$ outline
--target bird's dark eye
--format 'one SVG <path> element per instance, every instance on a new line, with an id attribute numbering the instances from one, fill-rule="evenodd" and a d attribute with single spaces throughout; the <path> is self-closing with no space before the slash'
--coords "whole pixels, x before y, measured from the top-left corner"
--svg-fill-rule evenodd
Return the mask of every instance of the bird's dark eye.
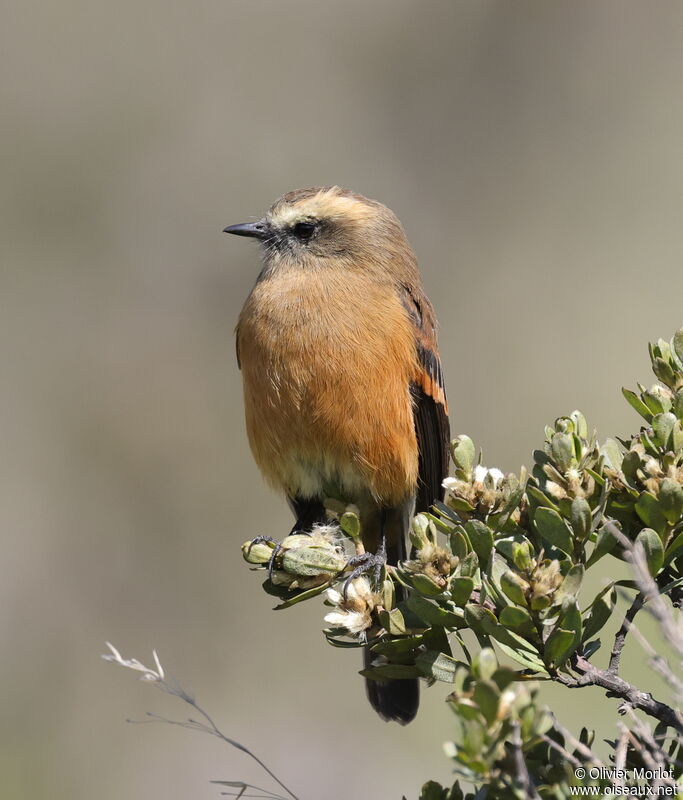
<path id="1" fill-rule="evenodd" d="M 316 229 L 316 223 L 309 221 L 303 221 L 295 224 L 292 229 L 295 236 L 302 241 L 308 241 L 314 233 Z"/>

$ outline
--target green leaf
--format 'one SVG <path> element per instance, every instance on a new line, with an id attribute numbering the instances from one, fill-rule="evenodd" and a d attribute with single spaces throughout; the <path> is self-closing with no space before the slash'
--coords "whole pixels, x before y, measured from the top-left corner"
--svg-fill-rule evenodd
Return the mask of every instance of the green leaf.
<path id="1" fill-rule="evenodd" d="M 456 529 L 450 535 L 450 547 L 453 554 L 462 560 L 467 556 L 470 551 L 466 538 L 460 530 Z"/>
<path id="2" fill-rule="evenodd" d="M 441 532 L 446 534 L 446 535 L 450 536 L 453 531 L 453 526 L 445 521 L 440 517 L 430 513 L 425 513 L 426 518 Z"/>
<path id="3" fill-rule="evenodd" d="M 604 597 L 598 597 L 593 603 L 584 625 L 583 640 L 586 641 L 596 635 L 603 627 L 610 618 L 614 608 L 614 593 L 610 592 L 606 601 Z"/>
<path id="4" fill-rule="evenodd" d="M 680 555 L 683 551 L 683 530 L 668 544 L 665 554 L 665 561 L 667 564 Z"/>
<path id="5" fill-rule="evenodd" d="M 564 600 L 558 624 L 548 638 L 545 645 L 545 652 L 546 660 L 558 667 L 562 666 L 577 648 L 581 641 L 582 626 L 581 615 L 576 602 L 572 597 Z"/>
<path id="6" fill-rule="evenodd" d="M 616 539 L 607 527 L 603 527 L 598 531 L 596 539 L 595 546 L 586 566 L 589 567 L 596 563 L 601 558 L 612 551 L 616 545 Z"/>
<path id="7" fill-rule="evenodd" d="M 423 634 L 394 639 L 392 638 L 385 638 L 378 641 L 370 646 L 371 651 L 380 654 L 390 656 L 395 656 L 404 655 L 418 649 L 423 644 Z"/>
<path id="8" fill-rule="evenodd" d="M 629 483 L 633 485 L 637 476 L 637 471 L 640 467 L 641 461 L 641 456 L 636 450 L 630 450 L 625 453 L 622 463 L 622 472 L 629 482 Z"/>
<path id="9" fill-rule="evenodd" d="M 484 718 L 489 726 L 495 721 L 498 711 L 500 696 L 498 688 L 492 681 L 486 680 L 478 680 L 473 693 L 473 700 L 478 706 Z"/>
<path id="10" fill-rule="evenodd" d="M 382 610 L 378 613 L 380 623 L 390 635 L 406 635 L 406 627 L 402 612 L 397 608 L 395 608 L 391 611 Z"/>
<path id="11" fill-rule="evenodd" d="M 527 602 L 525 593 L 529 588 L 529 584 L 516 573 L 511 570 L 506 570 L 502 575 L 500 581 L 501 589 L 506 596 L 515 603 L 521 606 L 526 606 Z"/>
<path id="12" fill-rule="evenodd" d="M 557 512 L 552 509 L 540 507 L 536 511 L 534 517 L 534 523 L 536 528 L 543 539 L 568 554 L 572 553 L 573 547 L 572 536 L 571 532 L 562 518 Z"/>
<path id="13" fill-rule="evenodd" d="M 572 500 L 571 507 L 571 524 L 575 535 L 580 539 L 584 539 L 590 534 L 592 523 L 592 516 L 590 507 L 587 501 L 581 497 L 577 497 Z"/>
<path id="14" fill-rule="evenodd" d="M 430 626 L 434 625 L 449 628 L 462 628 L 466 627 L 465 618 L 463 614 L 446 610 L 432 602 L 418 595 L 411 595 L 406 602 L 406 606 Z"/>
<path id="15" fill-rule="evenodd" d="M 617 472 L 621 472 L 621 463 L 624 459 L 624 455 L 618 441 L 614 439 L 607 439 L 601 449 L 607 466 L 610 467 Z"/>
<path id="16" fill-rule="evenodd" d="M 464 613 L 465 623 L 476 632 L 488 635 L 497 625 L 497 621 L 495 615 L 488 609 L 481 605 L 475 604 L 469 604 L 465 606 Z"/>
<path id="17" fill-rule="evenodd" d="M 511 515 L 519 505 L 524 495 L 525 489 L 525 483 L 518 486 L 511 494 L 498 515 L 495 524 L 494 531 L 494 535 L 500 531 L 504 527 Z"/>
<path id="18" fill-rule="evenodd" d="M 575 598 L 579 591 L 582 583 L 585 572 L 583 565 L 577 564 L 572 566 L 566 575 L 562 583 L 556 592 L 554 600 L 556 604 L 562 602 L 566 597 Z"/>
<path id="19" fill-rule="evenodd" d="M 670 582 L 660 589 L 660 593 L 664 596 L 679 586 L 683 585 L 683 577 Z"/>
<path id="20" fill-rule="evenodd" d="M 657 384 L 653 389 L 644 392 L 641 397 L 653 414 L 659 414 L 670 411 L 672 406 L 672 399 L 670 394 Z"/>
<path id="21" fill-rule="evenodd" d="M 532 555 L 534 549 L 530 542 L 524 537 L 522 542 L 514 541 L 512 544 L 512 560 L 517 569 L 524 571 L 529 571 L 532 567 Z"/>
<path id="22" fill-rule="evenodd" d="M 346 559 L 339 553 L 329 548 L 311 546 L 288 549 L 284 550 L 283 560 L 282 562 L 284 571 L 296 575 L 308 577 L 328 573 L 335 575 L 346 567 Z"/>
<path id="23" fill-rule="evenodd" d="M 329 583 L 326 582 L 321 585 L 307 590 L 298 592 L 283 602 L 274 607 L 274 610 L 281 610 L 287 608 L 323 593 L 329 586 Z"/>
<path id="24" fill-rule="evenodd" d="M 525 668 L 544 675 L 548 674 L 545 664 L 538 656 L 531 653 L 513 648 L 497 640 L 496 644 L 504 654 L 521 665 Z"/>
<path id="25" fill-rule="evenodd" d="M 419 800 L 446 800 L 447 796 L 447 790 L 442 787 L 439 783 L 431 780 L 423 784 Z"/>
<path id="26" fill-rule="evenodd" d="M 452 578 L 450 586 L 452 599 L 456 606 L 462 607 L 466 604 L 470 597 L 474 588 L 474 581 L 472 577 L 468 576 L 460 576 Z"/>
<path id="27" fill-rule="evenodd" d="M 339 518 L 339 524 L 343 532 L 355 542 L 360 541 L 361 527 L 359 517 L 354 513 L 350 512 L 346 512 Z"/>
<path id="28" fill-rule="evenodd" d="M 683 514 L 683 487 L 676 481 L 666 477 L 659 486 L 659 504 L 662 512 L 669 523 L 673 525 L 677 523 Z"/>
<path id="29" fill-rule="evenodd" d="M 452 705 L 458 717 L 468 721 L 470 721 L 478 719 L 480 715 L 478 708 L 469 698 L 462 698 L 464 699 L 454 701 Z"/>
<path id="30" fill-rule="evenodd" d="M 582 623 L 581 614 L 575 598 L 571 597 L 563 600 L 561 613 L 559 619 L 560 626 L 565 629 L 574 631 L 578 643 L 581 637 Z"/>
<path id="31" fill-rule="evenodd" d="M 454 683 L 457 666 L 463 666 L 462 662 L 459 662 L 443 653 L 437 651 L 429 650 L 418 655 L 414 663 L 418 668 L 423 676 L 439 681 L 447 683 Z"/>
<path id="32" fill-rule="evenodd" d="M 472 663 L 472 671 L 477 677 L 488 681 L 492 676 L 498 667 L 498 661 L 495 654 L 495 651 L 491 648 L 486 647 L 481 650 Z"/>
<path id="33" fill-rule="evenodd" d="M 464 526 L 475 553 L 477 554 L 480 565 L 485 566 L 488 562 L 493 546 L 493 534 L 487 525 L 478 520 L 470 520 Z"/>
<path id="34" fill-rule="evenodd" d="M 502 642 L 512 648 L 528 650 L 535 653 L 535 646 L 497 622 L 495 615 L 488 609 L 481 605 L 469 604 L 465 608 L 465 621 L 475 633 L 492 637 L 498 642 Z"/>
<path id="35" fill-rule="evenodd" d="M 587 422 L 583 413 L 578 410 L 574 410 L 570 415 L 570 419 L 574 422 L 574 432 L 581 438 L 585 440 L 589 439 L 589 434 Z"/>
<path id="36" fill-rule="evenodd" d="M 550 635 L 545 645 L 545 651 L 546 661 L 556 667 L 562 667 L 576 647 L 575 642 L 575 635 L 574 631 L 565 630 L 557 627 Z"/>
<path id="37" fill-rule="evenodd" d="M 683 422 L 678 418 L 673 428 L 672 435 L 671 447 L 674 453 L 679 454 L 683 449 Z"/>
<path id="38" fill-rule="evenodd" d="M 589 641 L 583 646 L 582 650 L 582 654 L 584 658 L 589 659 L 600 649 L 601 645 L 601 639 L 594 639 L 596 640 Z"/>
<path id="39" fill-rule="evenodd" d="M 678 360 L 679 369 L 683 369 L 683 327 L 677 330 L 671 341 L 671 349 Z"/>
<path id="40" fill-rule="evenodd" d="M 461 521 L 451 508 L 440 501 L 436 501 L 432 507 L 437 510 L 439 514 L 452 522 L 459 525 Z M 451 502 L 457 498 L 451 497 L 448 502 Z M 470 505 L 469 510 L 473 510 Z"/>
<path id="41" fill-rule="evenodd" d="M 451 443 L 451 455 L 457 471 L 461 472 L 464 480 L 471 480 L 473 470 L 476 458 L 476 450 L 473 442 L 469 436 L 465 435 L 459 435 L 454 438 Z"/>
<path id="42" fill-rule="evenodd" d="M 672 406 L 672 410 L 676 415 L 680 422 L 683 418 L 683 386 L 675 392 Z"/>
<path id="43" fill-rule="evenodd" d="M 643 528 L 635 539 L 636 543 L 640 543 L 644 550 L 649 570 L 652 575 L 656 576 L 663 565 L 664 559 L 664 552 L 662 542 L 660 536 L 653 530 L 649 528 Z"/>
<path id="44" fill-rule="evenodd" d="M 652 414 L 641 398 L 632 391 L 622 387 L 622 392 L 625 398 L 641 417 L 642 416 L 649 424 L 652 420 Z"/>
<path id="45" fill-rule="evenodd" d="M 532 619 L 529 613 L 526 609 L 515 606 L 506 606 L 500 613 L 500 623 L 509 629 L 522 632 L 527 632 L 533 629 Z"/>
<path id="46" fill-rule="evenodd" d="M 576 457 L 574 445 L 574 437 L 568 433 L 557 433 L 552 436 L 550 447 L 553 459 L 562 473 L 566 473 L 571 467 L 576 466 Z"/>
<path id="47" fill-rule="evenodd" d="M 675 387 L 676 379 L 675 374 L 670 364 L 663 358 L 656 357 L 652 361 L 652 370 L 660 381 L 671 388 Z"/>
<path id="48" fill-rule="evenodd" d="M 536 487 L 528 483 L 526 490 L 526 492 L 530 499 L 533 499 L 538 506 L 550 508 L 557 511 L 559 506 L 549 497 L 542 492 Z"/>
<path id="49" fill-rule="evenodd" d="M 519 679 L 519 675 L 517 671 L 507 666 L 499 666 L 494 672 L 490 678 L 502 693 L 509 685 L 518 681 Z"/>
<path id="50" fill-rule="evenodd" d="M 465 558 L 461 560 L 460 567 L 460 576 L 473 577 L 476 573 L 479 566 L 479 560 L 476 553 L 472 550 Z"/>
<path id="51" fill-rule="evenodd" d="M 652 424 L 655 440 L 659 447 L 665 450 L 670 449 L 673 429 L 678 419 L 674 414 L 668 412 L 666 413 L 658 414 L 653 417 Z"/>
<path id="52" fill-rule="evenodd" d="M 638 515 L 645 525 L 654 529 L 661 537 L 664 533 L 667 526 L 667 521 L 657 499 L 653 495 L 648 492 L 642 492 L 635 504 L 635 509 Z"/>
<path id="53" fill-rule="evenodd" d="M 451 510 L 463 513 L 468 514 L 474 511 L 474 507 L 469 502 L 462 498 L 453 495 L 448 498 L 448 502 Z M 447 518 L 454 520 L 460 521 L 458 517 L 451 513 Z M 439 508 L 439 512 L 443 513 L 443 509 Z M 435 507 L 440 504 L 435 503 Z"/>
<path id="54" fill-rule="evenodd" d="M 357 640 L 351 641 L 344 639 L 337 638 L 337 636 L 345 636 L 348 632 L 343 629 L 338 628 L 331 631 L 323 631 L 324 634 L 329 644 L 335 647 L 343 649 L 357 649 L 361 647 L 365 647 L 365 645 Z"/>
<path id="55" fill-rule="evenodd" d="M 444 590 L 442 586 L 439 585 L 428 576 L 421 573 L 413 573 L 415 574 L 405 575 L 404 576 L 420 594 L 430 597 L 434 597 L 443 594 Z"/>

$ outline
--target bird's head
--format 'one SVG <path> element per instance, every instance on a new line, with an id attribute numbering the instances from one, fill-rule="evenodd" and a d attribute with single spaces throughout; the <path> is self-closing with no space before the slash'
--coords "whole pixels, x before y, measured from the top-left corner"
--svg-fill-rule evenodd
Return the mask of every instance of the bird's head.
<path id="1" fill-rule="evenodd" d="M 262 243 L 266 273 L 282 267 L 317 268 L 341 264 L 349 268 L 358 268 L 387 273 L 414 267 L 415 259 L 400 222 L 393 212 L 380 203 L 336 186 L 332 187 L 299 189 L 286 194 L 274 203 L 263 218 L 259 221 L 228 226 L 223 232 L 255 238 Z"/>

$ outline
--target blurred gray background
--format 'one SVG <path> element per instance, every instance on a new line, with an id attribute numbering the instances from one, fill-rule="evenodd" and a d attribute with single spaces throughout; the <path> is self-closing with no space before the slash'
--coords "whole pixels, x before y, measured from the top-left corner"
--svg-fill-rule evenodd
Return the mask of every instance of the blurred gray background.
<path id="1" fill-rule="evenodd" d="M 675 2 L 454 2 L 390 0 L 327 2 L 128 0 L 11 1 L 4 5 L 0 47 L 2 126 L 0 341 L 1 730 L 0 777 L 3 797 L 113 800 L 215 798 L 209 779 L 265 779 L 244 757 L 215 740 L 172 727 L 126 725 L 149 709 L 175 717 L 186 709 L 99 657 L 106 638 L 146 662 L 154 646 L 168 669 L 209 709 L 225 732 L 251 746 L 305 798 L 413 798 L 423 780 L 451 775 L 440 745 L 456 731 L 441 684 L 426 692 L 419 721 L 404 729 L 383 725 L 365 704 L 356 653 L 331 649 L 320 634 L 323 606 L 314 602 L 279 615 L 241 559 L 238 545 L 258 533 L 283 534 L 291 522 L 284 502 L 264 487 L 247 449 L 232 329 L 258 269 L 256 248 L 219 233 L 226 224 L 252 219 L 287 189 L 335 182 L 385 202 L 400 215 L 421 261 L 426 287 L 437 308 L 454 432 L 467 432 L 484 448 L 485 464 L 516 470 L 542 440 L 544 423 L 579 406 L 603 437 L 635 429 L 638 420 L 619 395 L 620 386 L 651 381 L 645 343 L 682 325 L 683 177 L 683 5 Z M 589 689 L 580 694 L 546 693 L 567 723 L 594 723 L 602 736 L 612 736 L 614 702 Z M 629 651 L 628 669 L 643 671 L 638 647 Z"/>

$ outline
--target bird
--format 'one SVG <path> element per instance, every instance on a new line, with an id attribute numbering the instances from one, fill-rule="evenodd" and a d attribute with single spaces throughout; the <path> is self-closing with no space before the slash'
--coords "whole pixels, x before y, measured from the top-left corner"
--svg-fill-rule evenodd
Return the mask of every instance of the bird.
<path id="1" fill-rule="evenodd" d="M 223 232 L 260 241 L 263 266 L 239 316 L 236 331 L 237 360 L 242 374 L 247 434 L 253 456 L 266 481 L 286 496 L 296 519 L 293 531 L 307 532 L 326 521 L 325 497 L 339 497 L 359 508 L 365 559 L 353 574 L 387 563 L 394 566 L 407 557 L 406 540 L 412 517 L 442 499 L 449 458 L 449 418 L 433 308 L 424 291 L 414 251 L 397 216 L 386 205 L 335 185 L 292 190 L 278 199 L 260 220 L 228 226 Z M 419 704 L 418 679 L 365 680 L 369 701 L 383 720 L 407 724 L 415 717 Z M 368 645 L 363 656 L 366 667 L 373 663 Z"/>

